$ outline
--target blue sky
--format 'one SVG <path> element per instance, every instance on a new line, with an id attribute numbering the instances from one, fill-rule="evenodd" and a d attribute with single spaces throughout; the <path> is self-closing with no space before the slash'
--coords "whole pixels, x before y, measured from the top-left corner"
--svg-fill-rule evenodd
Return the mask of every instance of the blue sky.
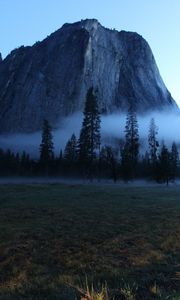
<path id="1" fill-rule="evenodd" d="M 142 35 L 148 42 L 153 52 L 161 74 L 164 81 L 175 100 L 180 104 L 180 33 L 180 0 L 92 0 L 90 1 L 82 0 L 0 0 L 0 51 L 4 57 L 13 49 L 21 45 L 31 45 L 37 41 L 41 40 L 51 33 L 59 28 L 66 22 L 73 22 L 87 18 L 97 18 L 103 26 L 120 30 L 124 30 L 135 31 Z"/>

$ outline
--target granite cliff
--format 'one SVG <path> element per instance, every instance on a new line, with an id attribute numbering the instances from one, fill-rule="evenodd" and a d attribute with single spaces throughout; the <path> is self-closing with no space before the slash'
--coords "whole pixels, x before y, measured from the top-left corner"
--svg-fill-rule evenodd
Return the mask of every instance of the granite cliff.
<path id="1" fill-rule="evenodd" d="M 147 42 L 137 33 L 112 30 L 105 28 L 96 20 L 92 19 L 64 25 L 58 30 L 41 42 L 38 42 L 31 47 L 21 47 L 12 51 L 4 60 L 0 60 L 0 132 L 32 132 L 40 129 L 44 118 L 47 118 L 53 126 L 56 126 L 57 121 L 66 116 L 68 116 L 77 111 L 82 111 L 84 106 L 85 96 L 88 88 L 93 85 L 97 93 L 99 105 L 102 113 L 110 113 L 118 110 L 123 111 L 127 110 L 129 103 L 135 103 L 137 110 L 142 113 L 151 110 L 173 109 L 178 107 L 172 98 L 161 77 L 151 50 Z"/>

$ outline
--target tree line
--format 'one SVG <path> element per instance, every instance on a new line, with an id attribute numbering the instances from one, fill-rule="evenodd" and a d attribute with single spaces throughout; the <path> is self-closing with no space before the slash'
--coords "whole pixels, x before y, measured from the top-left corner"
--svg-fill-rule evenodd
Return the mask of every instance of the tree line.
<path id="1" fill-rule="evenodd" d="M 28 154 L 24 152 L 20 155 L 9 150 L 5 151 L 0 148 L 0 176 L 7 176 L 17 175 L 28 176 L 55 176 L 78 177 L 91 180 L 95 178 L 99 179 L 112 178 L 115 183 L 119 179 L 127 181 L 139 178 L 145 178 L 154 180 L 161 183 L 172 181 L 180 174 L 178 149 L 174 141 L 170 149 L 166 146 L 165 142 L 159 143 L 158 138 L 158 129 L 153 118 L 151 118 L 147 140 L 148 147 L 144 154 L 142 154 L 140 142 L 138 121 L 135 109 L 131 104 L 127 113 L 123 139 L 121 138 L 115 146 L 101 144 L 101 118 L 98 106 L 97 97 L 92 86 L 87 92 L 83 116 L 82 126 L 80 132 L 79 138 L 72 134 L 65 147 L 64 151 L 61 150 L 57 157 L 54 153 L 54 149 L 52 129 L 47 119 L 43 121 L 41 143 L 39 149 L 39 160 L 32 159 Z"/>

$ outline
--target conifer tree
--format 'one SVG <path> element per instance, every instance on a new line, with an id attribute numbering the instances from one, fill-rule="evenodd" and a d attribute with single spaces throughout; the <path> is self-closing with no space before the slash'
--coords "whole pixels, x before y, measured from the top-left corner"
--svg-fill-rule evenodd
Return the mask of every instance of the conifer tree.
<path id="1" fill-rule="evenodd" d="M 52 133 L 52 130 L 50 125 L 48 121 L 48 120 L 45 119 L 43 122 L 42 133 L 42 138 L 40 146 L 40 161 L 45 164 L 47 165 L 54 157 L 53 149 L 54 149 Z"/>
<path id="2" fill-rule="evenodd" d="M 104 167 L 107 166 L 110 171 L 110 175 L 113 179 L 114 182 L 118 181 L 117 180 L 118 166 L 116 158 L 115 151 L 111 146 L 106 146 L 102 147 L 100 155 L 101 155 L 101 162 L 103 163 Z"/>
<path id="3" fill-rule="evenodd" d="M 70 164 L 74 164 L 72 163 L 76 162 L 77 158 L 77 140 L 75 134 L 72 134 L 71 138 L 68 141 L 65 147 L 64 154 L 64 159 Z"/>
<path id="4" fill-rule="evenodd" d="M 158 151 L 159 143 L 157 139 L 158 129 L 155 123 L 155 121 L 153 117 L 150 122 L 148 138 L 149 149 L 150 161 L 150 173 L 153 178 L 157 179 L 157 165 L 158 157 L 157 153 Z"/>
<path id="5" fill-rule="evenodd" d="M 121 152 L 121 156 L 122 160 L 121 159 L 122 169 L 122 175 L 125 180 L 131 179 L 135 176 L 136 168 L 138 160 L 139 150 L 139 141 L 138 124 L 135 110 L 131 105 L 130 107 L 127 114 L 125 129 L 125 142 Z"/>
<path id="6" fill-rule="evenodd" d="M 176 144 L 174 141 L 172 144 L 170 156 L 171 172 L 171 179 L 174 180 L 175 180 L 177 173 L 178 164 L 179 160 L 179 155 Z"/>
<path id="7" fill-rule="evenodd" d="M 155 121 L 153 117 L 150 122 L 149 132 L 148 137 L 149 148 L 150 158 L 153 164 L 154 163 L 157 161 L 157 152 L 159 145 L 159 144 L 156 137 L 158 133 L 158 129 L 155 123 Z"/>
<path id="8" fill-rule="evenodd" d="M 167 186 L 169 183 L 169 181 L 171 177 L 170 158 L 170 154 L 167 148 L 163 142 L 161 149 L 159 157 L 159 168 L 158 174 L 160 181 L 165 182 L 166 182 Z"/>
<path id="9" fill-rule="evenodd" d="M 100 115 L 98 107 L 97 98 L 95 94 L 94 95 L 93 87 L 91 87 L 87 92 L 85 105 L 84 112 L 84 116 L 80 133 L 79 143 L 78 147 L 79 147 L 78 151 L 79 155 L 79 162 L 81 166 L 84 170 L 88 168 L 91 174 L 90 175 L 91 177 L 92 173 L 93 163 L 96 157 L 96 153 L 100 148 Z"/>

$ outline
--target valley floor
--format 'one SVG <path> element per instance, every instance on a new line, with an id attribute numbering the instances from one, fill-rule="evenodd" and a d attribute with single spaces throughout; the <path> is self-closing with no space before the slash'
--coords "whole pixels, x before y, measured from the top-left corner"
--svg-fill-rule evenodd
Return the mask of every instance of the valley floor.
<path id="1" fill-rule="evenodd" d="M 134 185 L 115 184 L 82 184 L 81 182 L 59 183 L 55 180 L 46 182 L 42 180 L 35 184 L 34 180 L 19 182 L 1 180 L 0 191 L 0 299 L 7 300 L 20 299 L 75 299 L 76 289 L 88 280 L 89 284 L 93 282 L 96 290 L 106 281 L 110 297 L 117 299 L 180 299 L 180 188 L 179 184 L 168 187 L 150 184 L 145 186 L 136 181 Z"/>

